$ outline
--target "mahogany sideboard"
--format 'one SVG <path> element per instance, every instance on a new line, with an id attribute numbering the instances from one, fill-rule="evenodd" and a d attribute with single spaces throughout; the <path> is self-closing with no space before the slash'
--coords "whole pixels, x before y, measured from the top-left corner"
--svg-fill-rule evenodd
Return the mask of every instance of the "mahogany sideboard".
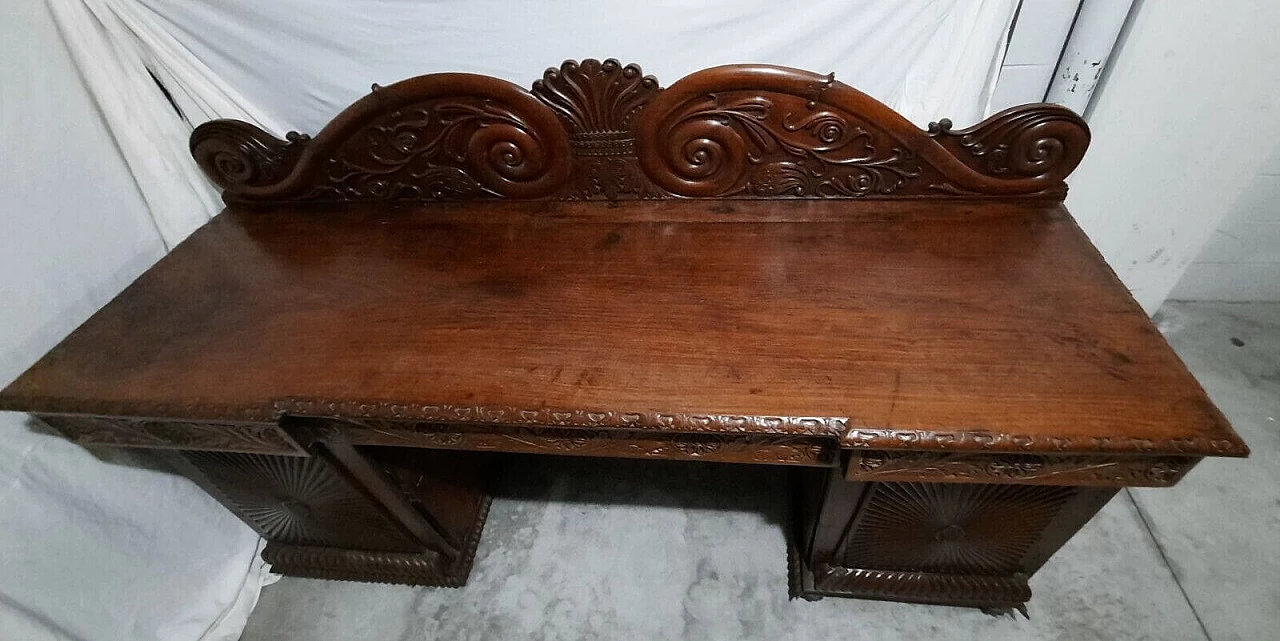
<path id="1" fill-rule="evenodd" d="M 944 120 L 924 130 L 833 77 L 773 66 L 737 65 L 699 71 L 664 89 L 634 65 L 587 60 L 550 69 L 529 91 L 495 77 L 431 74 L 372 90 L 313 137 L 291 133 L 283 141 L 241 121 L 214 121 L 197 127 L 190 142 L 194 158 L 224 193 L 225 208 L 0 393 L 0 408 L 27 412 L 83 445 L 171 450 L 174 463 L 269 540 L 264 555 L 276 572 L 311 577 L 446 586 L 465 584 L 490 501 L 486 482 L 506 452 L 795 466 L 789 567 L 794 596 L 836 595 L 1000 609 L 1019 608 L 1031 597 L 1027 579 L 1122 487 L 1171 487 L 1205 456 L 1246 456 L 1247 449 L 1063 207 L 1064 179 L 1086 153 L 1089 130 L 1075 113 L 1046 103 L 1013 108 L 961 132 Z"/>

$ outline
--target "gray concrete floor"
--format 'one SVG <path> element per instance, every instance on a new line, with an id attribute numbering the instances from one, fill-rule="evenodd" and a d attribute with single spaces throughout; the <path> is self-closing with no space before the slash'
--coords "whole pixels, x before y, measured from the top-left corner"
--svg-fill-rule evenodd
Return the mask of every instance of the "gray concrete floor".
<path id="1" fill-rule="evenodd" d="M 771 640 L 793 638 L 888 639 L 892 638 L 1119 640 L 1247 640 L 1280 638 L 1280 329 L 1280 304 L 1170 303 L 1156 317 L 1164 333 L 1254 451 L 1249 460 L 1206 460 L 1175 488 L 1123 491 L 1032 579 L 1031 619 L 991 618 L 974 610 L 829 598 L 817 603 L 786 600 L 783 473 L 773 468 L 562 459 L 552 465 L 534 458 L 508 468 L 494 504 L 469 585 L 460 590 L 431 589 L 287 578 L 266 588 L 241 640 L 618 639 Z"/>

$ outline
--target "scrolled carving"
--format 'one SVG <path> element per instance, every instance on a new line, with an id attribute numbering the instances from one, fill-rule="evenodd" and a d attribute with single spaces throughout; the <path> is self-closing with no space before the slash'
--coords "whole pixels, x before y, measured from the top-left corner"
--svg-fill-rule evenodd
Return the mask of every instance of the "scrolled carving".
<path id="1" fill-rule="evenodd" d="M 225 199 L 256 201 L 305 200 L 432 200 L 486 197 L 535 198 L 550 195 L 565 182 L 571 171 L 567 133 L 553 112 L 527 92 L 503 80 L 468 74 L 433 74 L 378 88 L 343 112 L 309 142 L 299 137 L 287 144 L 243 123 L 216 121 L 201 125 L 193 135 L 192 149 L 205 172 L 226 189 Z"/>
<path id="2" fill-rule="evenodd" d="M 1090 138 L 1085 122 L 1069 110 L 1048 104 L 1009 109 L 969 129 L 954 132 L 945 119 L 922 131 L 884 105 L 829 76 L 768 65 L 732 65 L 695 72 L 664 90 L 636 65 L 590 59 L 550 68 L 529 92 L 499 79 L 467 74 L 432 74 L 381 87 L 345 110 L 312 140 L 293 133 L 283 142 L 244 122 L 217 121 L 199 126 L 192 138 L 192 153 L 230 201 L 346 200 L 429 200 L 477 198 L 562 199 L 697 197 L 722 198 L 812 198 L 1028 196 L 1059 199 L 1065 192 L 1064 178 L 1079 163 Z"/>
<path id="3" fill-rule="evenodd" d="M 384 100 L 389 93 L 410 103 L 372 118 L 338 145 L 328 163 L 325 179 L 307 194 L 310 198 L 350 200 L 426 200 L 483 197 L 539 197 L 553 192 L 569 174 L 568 143 L 564 130 L 547 108 L 514 86 L 492 79 L 468 76 L 469 82 L 455 95 L 428 96 L 412 101 L 421 93 L 402 83 L 377 90 L 373 97 Z M 438 85 L 440 93 L 449 90 L 448 84 L 427 82 L 439 77 L 427 76 L 417 80 Z"/>
<path id="4" fill-rule="evenodd" d="M 283 141 L 250 124 L 232 120 L 219 120 L 205 123 L 196 128 L 190 139 L 190 150 L 198 165 L 215 184 L 231 192 L 249 188 L 269 186 L 282 180 L 292 171 L 302 151 L 310 140 L 308 136 L 291 131 Z"/>
<path id="5" fill-rule="evenodd" d="M 768 197 L 853 197 L 894 194 L 922 172 L 919 162 L 901 142 L 855 112 L 826 102 L 827 91 L 836 84 L 832 76 L 823 77 L 798 71 L 764 67 L 743 69 L 741 78 L 716 69 L 688 76 L 655 100 L 640 120 L 640 162 L 654 182 L 678 195 L 694 197 L 735 196 Z"/>
<path id="6" fill-rule="evenodd" d="M 1042 104 L 1010 109 L 999 113 L 973 127 L 952 132 L 950 120 L 943 120 L 930 126 L 930 136 L 937 140 L 969 167 L 988 177 L 1003 180 L 1019 180 L 1042 185 L 1046 190 L 1062 182 L 1081 161 L 1090 141 L 1089 130 L 1080 117 L 1070 110 L 1056 105 Z"/>
<path id="7" fill-rule="evenodd" d="M 349 144 L 329 163 L 328 182 L 312 192 L 313 197 L 348 199 L 457 199 L 481 196 L 494 197 L 546 190 L 543 185 L 554 160 L 546 142 L 517 112 L 487 100 L 433 102 L 393 113 L 387 118 L 364 129 L 357 144 Z"/>

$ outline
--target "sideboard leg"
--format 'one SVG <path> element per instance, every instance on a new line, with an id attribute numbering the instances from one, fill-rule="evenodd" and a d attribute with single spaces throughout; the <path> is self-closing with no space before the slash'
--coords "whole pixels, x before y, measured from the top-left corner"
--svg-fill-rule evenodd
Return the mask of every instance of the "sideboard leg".
<path id="1" fill-rule="evenodd" d="M 357 448 L 338 442 L 305 442 L 306 456 L 290 456 L 194 451 L 181 452 L 180 468 L 269 541 L 262 555 L 276 573 L 317 578 L 453 587 L 465 585 L 492 498 L 487 491 L 489 457 L 483 454 L 388 448 Z"/>
<path id="2" fill-rule="evenodd" d="M 1027 579 L 1116 493 L 1117 488 L 1014 484 L 907 482 L 850 482 L 837 469 L 826 472 L 805 471 L 797 484 L 797 525 L 793 529 L 799 562 L 792 574 L 792 596 L 827 595 L 983 608 L 987 611 L 1022 611 L 1031 595 Z"/>

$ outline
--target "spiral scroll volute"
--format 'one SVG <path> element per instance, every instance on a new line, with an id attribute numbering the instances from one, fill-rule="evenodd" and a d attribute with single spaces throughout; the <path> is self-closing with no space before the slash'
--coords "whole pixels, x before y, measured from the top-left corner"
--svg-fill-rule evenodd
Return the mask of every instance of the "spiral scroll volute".
<path id="1" fill-rule="evenodd" d="M 281 181 L 291 172 L 308 140 L 307 136 L 291 133 L 286 140 L 281 140 L 250 124 L 232 120 L 216 120 L 199 125 L 190 139 L 190 150 L 201 169 L 215 184 L 233 193 L 247 189 L 267 187 Z"/>
<path id="2" fill-rule="evenodd" d="M 1070 110 L 1056 105 L 1044 104 L 1016 108 L 999 113 L 969 129 L 955 132 L 941 131 L 944 144 L 950 142 L 958 157 L 975 170 L 990 177 L 1007 181 L 1028 181 L 1048 186 L 1060 183 L 1079 165 L 1089 144 L 1090 134 L 1087 126 L 1079 116 Z"/>

